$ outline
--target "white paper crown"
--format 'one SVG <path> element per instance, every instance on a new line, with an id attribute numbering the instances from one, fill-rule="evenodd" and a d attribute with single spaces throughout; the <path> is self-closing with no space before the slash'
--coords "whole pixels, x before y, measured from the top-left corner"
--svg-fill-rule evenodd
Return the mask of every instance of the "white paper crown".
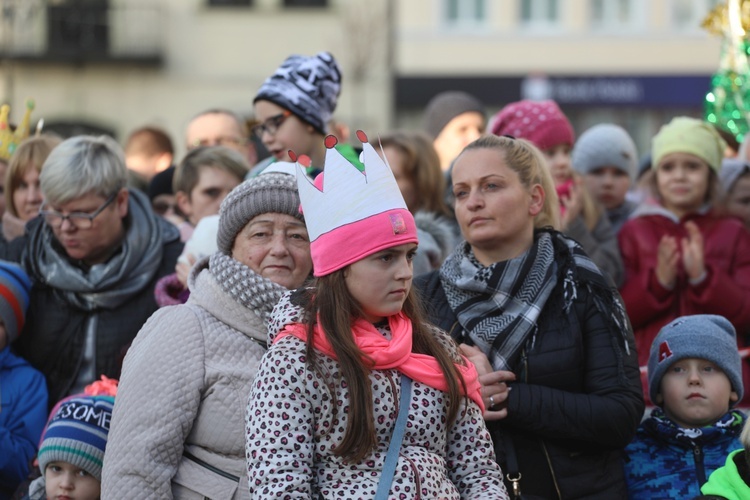
<path id="1" fill-rule="evenodd" d="M 364 164 L 364 172 L 360 171 L 334 148 L 337 142 L 335 136 L 328 136 L 325 141 L 327 149 L 325 159 L 322 188 L 317 188 L 306 174 L 304 163 L 309 163 L 309 158 L 299 157 L 297 163 L 297 180 L 301 202 L 311 242 L 317 240 L 320 236 L 338 228 L 393 209 L 407 209 L 406 205 L 390 166 L 381 158 L 370 144 L 364 132 L 357 130 L 357 136 L 363 145 L 362 160 Z"/>

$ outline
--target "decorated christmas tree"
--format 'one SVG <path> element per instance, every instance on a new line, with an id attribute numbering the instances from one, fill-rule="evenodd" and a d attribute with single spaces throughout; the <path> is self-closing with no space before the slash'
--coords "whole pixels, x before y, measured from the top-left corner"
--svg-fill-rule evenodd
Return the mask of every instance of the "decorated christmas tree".
<path id="1" fill-rule="evenodd" d="M 705 100 L 705 120 L 731 133 L 741 142 L 744 136 L 750 129 L 750 67 L 748 63 L 750 52 L 750 43 L 747 37 L 747 31 L 750 27 L 750 0 L 729 0 L 724 4 L 720 4 L 711 11 L 703 22 L 703 27 L 713 34 L 723 36 L 719 68 L 712 78 L 712 90 L 707 93 Z"/>

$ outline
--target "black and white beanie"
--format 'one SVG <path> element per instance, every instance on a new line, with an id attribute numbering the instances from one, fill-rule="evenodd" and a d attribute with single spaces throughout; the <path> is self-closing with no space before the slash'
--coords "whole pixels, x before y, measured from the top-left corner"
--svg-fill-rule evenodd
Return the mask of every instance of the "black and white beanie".
<path id="1" fill-rule="evenodd" d="M 321 134 L 327 134 L 327 125 L 336 107 L 341 88 L 341 71 L 333 55 L 327 52 L 321 52 L 313 56 L 291 55 L 282 64 L 261 86 L 253 102 L 261 100 L 269 101 L 290 111 L 299 118 L 313 126 Z"/>

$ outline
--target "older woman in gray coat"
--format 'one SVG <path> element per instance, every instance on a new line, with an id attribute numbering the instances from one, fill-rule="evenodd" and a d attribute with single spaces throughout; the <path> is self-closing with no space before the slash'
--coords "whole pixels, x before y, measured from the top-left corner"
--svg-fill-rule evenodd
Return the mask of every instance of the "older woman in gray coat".
<path id="1" fill-rule="evenodd" d="M 308 234 L 301 215 L 295 177 L 283 172 L 283 164 L 243 183 L 230 193 L 222 204 L 217 239 L 219 251 L 197 263 L 189 278 L 190 298 L 186 304 L 163 308 L 153 315 L 137 336 L 125 360 L 110 432 L 102 483 L 102 498 L 197 498 L 234 499 L 248 497 L 244 450 L 244 412 L 257 367 L 266 349 L 266 319 L 284 291 L 299 287 L 310 274 L 312 267 Z"/>

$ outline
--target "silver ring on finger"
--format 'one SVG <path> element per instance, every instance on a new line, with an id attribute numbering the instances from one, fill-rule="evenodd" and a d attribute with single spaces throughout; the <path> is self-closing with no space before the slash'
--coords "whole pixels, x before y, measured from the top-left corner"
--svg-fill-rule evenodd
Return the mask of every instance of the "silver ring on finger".
<path id="1" fill-rule="evenodd" d="M 490 408 L 494 407 L 495 405 L 494 399 L 492 395 L 490 397 L 489 395 Z"/>

